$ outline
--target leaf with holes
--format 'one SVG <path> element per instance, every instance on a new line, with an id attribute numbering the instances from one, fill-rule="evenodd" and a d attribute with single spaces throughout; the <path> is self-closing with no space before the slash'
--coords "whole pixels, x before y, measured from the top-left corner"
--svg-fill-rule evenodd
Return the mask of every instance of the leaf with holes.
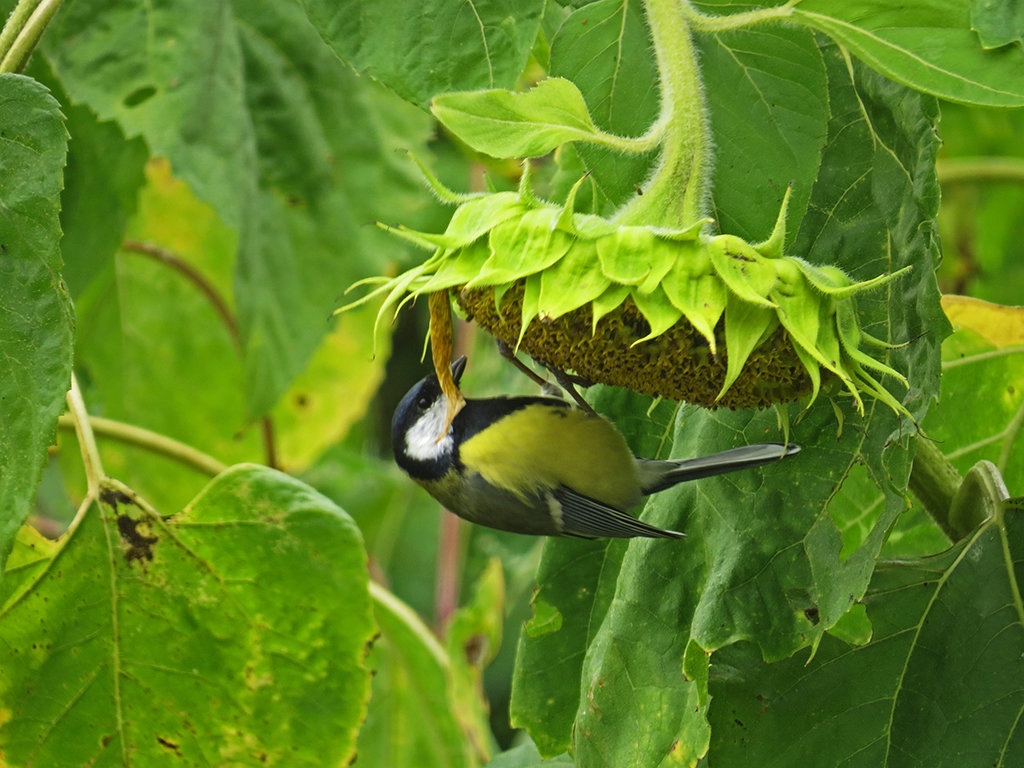
<path id="1" fill-rule="evenodd" d="M 0 611 L 0 750 L 5 766 L 155 766 L 175 758 L 183 765 L 232 764 L 310 766 L 341 764 L 351 757 L 369 693 L 369 674 L 362 661 L 375 628 L 370 615 L 365 553 L 359 531 L 345 513 L 303 483 L 271 470 L 242 464 L 217 477 L 181 514 L 161 518 L 129 489 L 106 481 L 99 503 L 91 505 L 78 526 L 55 543 L 24 527 L 9 562 Z"/>

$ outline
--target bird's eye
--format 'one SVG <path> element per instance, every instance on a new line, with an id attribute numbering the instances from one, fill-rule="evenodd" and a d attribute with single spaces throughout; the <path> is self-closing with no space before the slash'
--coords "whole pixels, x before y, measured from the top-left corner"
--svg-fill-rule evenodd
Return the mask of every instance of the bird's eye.
<path id="1" fill-rule="evenodd" d="M 422 395 L 416 402 L 417 406 L 421 410 L 427 410 L 431 404 L 430 399 Z"/>

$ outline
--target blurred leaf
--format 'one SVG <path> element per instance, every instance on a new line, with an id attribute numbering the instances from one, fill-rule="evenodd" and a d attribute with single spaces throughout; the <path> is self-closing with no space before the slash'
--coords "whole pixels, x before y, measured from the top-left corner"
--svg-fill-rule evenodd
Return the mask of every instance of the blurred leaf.
<path id="1" fill-rule="evenodd" d="M 453 712 L 461 724 L 466 738 L 479 755 L 489 756 L 496 750 L 488 722 L 488 708 L 482 685 L 482 671 L 493 659 L 501 645 L 505 603 L 505 588 L 501 562 L 495 557 L 488 564 L 474 586 L 470 602 L 460 607 L 452 616 L 447 629 L 446 646 L 450 662 L 449 673 Z"/>
<path id="2" fill-rule="evenodd" d="M 1009 488 L 1014 494 L 1024 492 L 1024 461 L 1020 460 L 1020 439 L 1024 421 L 1024 349 L 1021 343 L 1024 321 L 1020 307 L 1001 307 L 963 297 L 944 297 L 944 305 L 958 308 L 950 314 L 957 330 L 943 346 L 943 388 L 942 397 L 925 425 L 929 435 L 962 475 L 979 460 L 988 459 L 1000 469 Z M 992 325 L 995 317 L 999 327 L 993 330 Z"/>
<path id="3" fill-rule="evenodd" d="M 917 561 L 894 562 L 878 569 L 865 601 L 874 632 L 871 642 L 860 648 L 826 637 L 813 660 L 795 658 L 765 666 L 751 645 L 737 645 L 716 653 L 712 689 L 713 751 L 719 766 L 789 766 L 810 761 L 819 765 L 973 767 L 1022 764 L 1024 745 L 1016 729 L 1024 702 L 1024 669 L 1018 661 L 1024 652 L 1024 612 L 1020 599 L 1021 561 L 1024 556 L 1024 508 L 1008 503 L 1003 511 L 946 554 Z"/>
<path id="4" fill-rule="evenodd" d="M 271 414 L 276 434 L 278 464 L 292 473 L 304 472 L 328 447 L 342 439 L 353 424 L 365 416 L 369 403 L 376 393 L 384 374 L 384 362 L 389 354 L 390 337 L 378 345 L 376 358 L 370 356 L 367 342 L 372 336 L 378 306 L 369 305 L 345 313 L 323 339 L 305 369 L 294 381 Z"/>
<path id="5" fill-rule="evenodd" d="M 549 759 L 542 759 L 532 741 L 528 740 L 522 744 L 498 755 L 493 760 L 486 764 L 485 768 L 574 768 L 575 764 L 568 754 L 562 754 Z"/>
<path id="6" fill-rule="evenodd" d="M 123 250 L 78 298 L 79 326 L 76 367 L 89 412 L 147 428 L 182 441 L 227 463 L 263 459 L 259 431 L 246 420 L 243 365 L 236 338 L 208 297 L 184 269 L 190 269 L 231 308 L 231 277 L 236 239 L 208 205 L 196 200 L 186 183 L 172 177 L 167 162 L 152 161 L 147 168 L 148 184 L 140 193 L 138 213 L 129 224 L 127 234 L 132 242 L 146 245 L 161 244 L 155 254 L 133 247 Z M 209 479 L 204 475 L 143 449 L 101 441 L 106 471 L 125 480 L 163 510 L 180 509 Z M 65 461 L 78 465 L 77 451 L 71 451 Z M 161 253 L 177 260 L 177 267 L 159 258 Z"/>
<path id="7" fill-rule="evenodd" d="M 827 34 L 867 64 L 893 80 L 933 95 L 954 101 L 1004 107 L 1024 106 L 1024 84 L 1020 76 L 1024 55 L 1019 46 L 1008 46 L 995 50 L 985 50 L 972 30 L 968 3 L 947 2 L 943 0 L 920 0 L 895 6 L 883 0 L 849 3 L 842 0 L 803 0 L 790 18 Z"/>
<path id="8" fill-rule="evenodd" d="M 1014 0 L 971 0 L 971 28 L 977 32 L 982 45 L 986 48 L 995 48 L 1016 43 L 1020 44 L 1024 35 L 1024 6 Z"/>
<path id="9" fill-rule="evenodd" d="M 58 78 L 73 100 L 88 105 L 102 120 L 115 119 L 128 137 L 142 136 L 153 155 L 169 158 L 176 177 L 182 178 L 235 234 L 234 301 L 244 350 L 246 414 L 253 419 L 268 411 L 303 367 L 329 328 L 325 321 L 346 285 L 404 250 L 360 230 L 368 188 L 382 197 L 392 193 L 411 201 L 412 169 L 397 172 L 398 160 L 389 156 L 396 147 L 415 148 L 430 134 L 429 120 L 407 104 L 402 112 L 357 78 L 334 56 L 297 4 L 257 2 L 232 5 L 191 0 L 145 7 L 128 0 L 111 3 L 85 0 L 62 11 L 46 35 L 46 49 Z M 421 212 L 432 207 L 422 194 L 415 204 Z M 332 83 L 331 88 L 309 87 L 312 83 Z M 340 162 L 355 157 L 342 171 Z M 381 259 L 367 258 L 381 250 Z"/>
<path id="10" fill-rule="evenodd" d="M 366 719 L 359 733 L 358 754 L 359 761 L 374 766 L 415 766 L 446 768 L 481 765 L 481 755 L 473 737 L 482 738 L 480 733 L 471 734 L 463 732 L 463 726 L 454 696 L 451 661 L 432 632 L 409 607 L 381 587 L 373 586 L 374 612 L 381 631 L 367 662 L 374 668 L 373 693 Z"/>
<path id="11" fill-rule="evenodd" d="M 357 78 L 324 42 L 299 5 L 264 0 L 235 5 L 236 22 L 245 64 L 247 106 L 255 129 L 261 190 L 255 203 L 259 219 L 259 250 L 242 247 L 234 275 L 240 325 L 246 342 L 248 394 L 253 416 L 269 408 L 306 364 L 330 328 L 328 319 L 346 288 L 358 278 L 389 268 L 391 261 L 403 257 L 407 249 L 363 224 L 381 215 L 379 201 L 387 199 L 389 211 L 413 227 L 433 221 L 439 207 L 427 196 L 411 162 L 394 150 L 402 149 L 425 154 L 422 146 L 433 129 L 429 117 L 365 79 Z M 371 379 L 379 376 L 384 356 L 363 369 Z M 370 337 L 366 337 L 365 359 L 370 358 Z"/>
<path id="12" fill-rule="evenodd" d="M 71 295 L 77 298 L 97 275 L 109 266 L 122 242 L 127 224 L 136 211 L 138 193 L 145 181 L 144 169 L 148 154 L 145 143 L 139 137 L 128 141 L 116 122 L 99 120 L 94 112 L 86 106 L 72 104 L 43 56 L 31 59 L 32 69 L 63 106 L 71 139 L 60 202 L 60 215 L 63 234 L 61 248 L 64 261 L 63 276 Z"/>
<path id="13" fill-rule="evenodd" d="M 964 294 L 1004 304 L 1020 303 L 1018 286 L 1024 279 L 1024 252 L 1021 247 L 1024 237 L 1024 171 L 1024 147 L 1018 139 L 1024 129 L 1024 115 L 1021 111 L 946 104 L 942 109 L 943 150 L 939 162 L 939 177 L 943 187 L 943 201 L 939 218 L 944 246 L 944 258 L 938 274 L 944 292 Z"/>
<path id="14" fill-rule="evenodd" d="M 1024 306 L 1004 306 L 965 296 L 943 295 L 942 300 L 942 307 L 955 330 L 965 329 L 972 331 L 997 348 L 1015 346 L 1024 344 Z"/>
<path id="15" fill-rule="evenodd" d="M 54 441 L 55 425 L 69 387 L 74 318 L 71 303 L 61 278 L 59 199 L 67 147 L 67 135 L 59 105 L 41 84 L 25 76 L 5 74 L 0 75 L 0 123 L 3 127 L 0 145 L 0 167 L 4 170 L 0 186 L 0 365 L 0 506 L 0 568 L 5 560 L 19 528 L 27 515 L 45 466 L 47 449 Z"/>
<path id="16" fill-rule="evenodd" d="M 371 0 L 346 0 L 340 3 L 323 0 L 299 0 L 324 39 L 342 59 L 386 85 L 407 100 L 424 107 L 435 94 L 453 91 L 512 86 L 523 69 L 538 32 L 544 5 L 543 0 L 477 0 L 472 4 L 453 3 L 442 0 L 403 0 L 384 4 Z"/>
<path id="17" fill-rule="evenodd" d="M 227 763 L 300 766 L 343 763 L 352 756 L 357 730 L 365 711 L 370 677 L 362 662 L 373 629 L 362 540 L 350 517 L 301 482 L 265 468 L 240 465 L 219 476 L 179 515 L 161 518 L 126 488 L 108 485 L 75 529 L 54 543 L 25 528 L 9 564 L 0 625 L 0 693 L 7 709 L 0 735 L 3 753 L 9 765 L 158 765 L 174 759 L 191 764 Z"/>
<path id="18" fill-rule="evenodd" d="M 104 120 L 116 119 L 129 137 L 142 135 L 153 154 L 169 158 L 177 174 L 189 183 L 199 198 L 208 201 L 231 228 L 243 228 L 254 193 L 256 146 L 251 122 L 245 117 L 243 62 L 228 3 L 185 0 L 144 6 L 130 0 L 82 0 L 62 9 L 44 38 L 53 67 L 73 101 L 87 104 Z"/>

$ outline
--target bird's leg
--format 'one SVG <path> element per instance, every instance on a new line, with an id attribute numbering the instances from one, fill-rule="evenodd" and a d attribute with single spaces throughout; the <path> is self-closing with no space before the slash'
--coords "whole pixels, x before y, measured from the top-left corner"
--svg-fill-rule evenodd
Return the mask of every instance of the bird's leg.
<path id="1" fill-rule="evenodd" d="M 562 392 L 568 393 L 581 409 L 596 416 L 596 413 L 577 391 L 576 386 L 588 387 L 593 383 L 577 375 L 567 373 L 551 366 L 545 366 L 554 376 Z M 553 385 L 535 372 L 519 359 L 515 353 L 504 341 L 497 339 L 496 341 L 499 353 L 533 381 L 539 385 L 544 393 L 550 396 L 560 396 L 561 392 Z"/>
<path id="2" fill-rule="evenodd" d="M 579 376 L 567 373 L 559 369 L 548 367 L 563 390 L 569 394 L 582 410 L 592 415 L 597 415 L 597 413 L 579 393 L 576 388 L 577 385 L 587 387 L 591 383 Z"/>
<path id="3" fill-rule="evenodd" d="M 513 350 L 502 340 L 496 339 L 497 346 L 500 354 L 541 388 L 543 393 L 550 396 L 558 396 L 560 394 L 555 386 L 539 375 L 519 359 Z"/>

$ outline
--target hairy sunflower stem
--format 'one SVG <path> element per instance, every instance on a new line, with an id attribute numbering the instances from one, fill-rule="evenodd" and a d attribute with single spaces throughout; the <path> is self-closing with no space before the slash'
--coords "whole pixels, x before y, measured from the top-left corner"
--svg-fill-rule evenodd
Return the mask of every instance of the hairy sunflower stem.
<path id="1" fill-rule="evenodd" d="M 88 495 L 93 498 L 98 497 L 101 484 L 105 476 L 98 448 L 90 419 L 75 376 L 72 372 L 71 381 L 71 387 L 66 397 L 70 413 L 69 419 L 72 423 L 78 439 L 88 486 Z"/>
<path id="2" fill-rule="evenodd" d="M 41 0 L 20 0 L 11 12 L 0 34 L 0 61 L 6 58 L 15 41 Z"/>
<path id="3" fill-rule="evenodd" d="M 47 26 L 62 4 L 63 0 L 21 0 L 12 13 L 0 36 L 0 73 L 20 73 L 25 67 Z"/>
<path id="4" fill-rule="evenodd" d="M 793 9 L 801 0 L 790 0 L 779 6 L 732 14 L 725 16 L 713 16 L 702 14 L 687 3 L 685 7 L 688 20 L 695 30 L 712 33 L 750 27 L 787 18 L 793 16 Z"/>
<path id="5" fill-rule="evenodd" d="M 934 442 L 926 438 L 919 438 L 917 442 L 917 447 L 909 481 L 909 489 L 944 533 L 953 541 L 959 540 L 960 534 L 951 519 L 952 502 L 963 481 L 962 476 L 952 465 Z"/>
<path id="6" fill-rule="evenodd" d="M 703 218 L 710 161 L 710 146 L 707 117 L 699 68 L 687 18 L 688 0 L 645 0 L 644 4 L 660 78 L 661 112 L 657 123 L 663 127 L 662 154 L 656 170 L 645 187 L 644 192 L 622 209 L 617 217 L 620 224 L 658 226 L 681 229 Z"/>

